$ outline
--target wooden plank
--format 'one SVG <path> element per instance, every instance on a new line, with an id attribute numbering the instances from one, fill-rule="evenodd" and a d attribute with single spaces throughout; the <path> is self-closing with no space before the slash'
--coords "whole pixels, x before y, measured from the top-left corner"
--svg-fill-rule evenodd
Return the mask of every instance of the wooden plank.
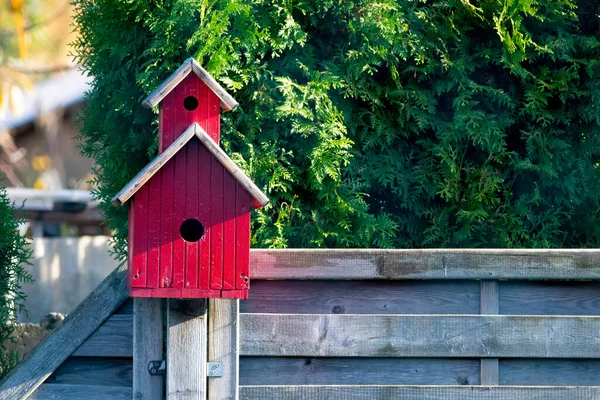
<path id="1" fill-rule="evenodd" d="M 206 373 L 207 351 L 207 333 L 206 300 L 169 300 L 169 307 L 167 315 L 167 395 L 166 400 L 175 400 L 206 399 Z"/>
<path id="2" fill-rule="evenodd" d="M 583 360 L 541 359 L 501 359 L 499 364 L 500 366 L 500 385 L 539 386 L 600 386 L 600 360 L 582 359 Z"/>
<path id="3" fill-rule="evenodd" d="M 134 364 L 133 369 L 134 373 L 132 378 L 134 399 L 139 400 L 163 400 L 163 376 L 153 376 L 148 373 L 148 364 L 152 361 L 159 360 L 163 360 L 163 327 L 164 303 L 162 299 L 134 299 L 133 350 L 133 360 Z"/>
<path id="4" fill-rule="evenodd" d="M 499 287 L 500 309 L 500 314 L 539 315 L 600 315 L 600 282 L 548 282 L 501 282 Z"/>
<path id="5" fill-rule="evenodd" d="M 7 400 L 26 398 L 59 366 L 127 299 L 128 293 L 126 283 L 126 265 L 123 264 L 117 268 L 86 298 L 76 310 L 70 313 L 61 326 L 52 333 L 0 382 L 0 399 Z"/>
<path id="6" fill-rule="evenodd" d="M 446 315 L 337 315 L 287 314 L 240 314 L 241 336 L 240 343 L 242 355 L 265 356 L 363 357 L 458 357 L 587 358 L 600 357 L 600 317 L 508 316 Z"/>
<path id="7" fill-rule="evenodd" d="M 253 279 L 309 279 L 353 280 L 370 279 L 383 280 L 410 279 L 505 279 L 597 280 L 600 275 L 600 250 L 595 249 L 549 250 L 528 249 L 524 250 L 488 249 L 423 249 L 415 250 L 329 249 L 287 249 L 283 250 L 253 250 L 251 257 L 251 275 Z"/>
<path id="8" fill-rule="evenodd" d="M 250 238 L 250 196 L 241 186 L 238 181 L 238 187 L 236 191 L 237 200 L 236 201 L 236 268 L 235 283 L 236 289 L 241 290 L 248 289 L 250 284 L 249 279 L 249 260 Z"/>
<path id="9" fill-rule="evenodd" d="M 235 255 L 236 247 L 236 191 L 237 185 L 235 180 L 232 175 L 225 171 L 224 174 L 224 188 L 225 192 L 224 199 L 224 238 L 223 261 L 224 266 L 223 279 L 223 289 L 228 290 L 235 289 L 235 265 L 236 259 Z"/>
<path id="10" fill-rule="evenodd" d="M 133 314 L 133 299 L 129 299 L 124 302 L 122 306 L 121 306 L 116 310 L 114 314 L 134 315 Z"/>
<path id="11" fill-rule="evenodd" d="M 160 239 L 161 217 L 161 209 L 162 195 L 161 182 L 162 178 L 160 170 L 154 178 L 149 181 L 148 186 L 148 213 L 147 218 L 148 222 L 147 237 L 148 248 L 147 253 L 147 279 L 145 288 L 155 288 L 159 287 L 160 269 Z"/>
<path id="12" fill-rule="evenodd" d="M 121 191 L 114 196 L 112 200 L 113 204 L 118 205 L 124 204 L 159 171 L 162 167 L 164 165 L 183 148 L 194 135 L 196 130 L 195 128 L 196 124 L 194 124 L 189 126 L 185 132 L 174 141 L 165 151 L 158 155 L 131 180 Z"/>
<path id="13" fill-rule="evenodd" d="M 240 386 L 240 400 L 265 400 L 269 399 L 286 400 L 348 400 L 371 400 L 408 399 L 431 400 L 563 400 L 587 400 L 600 398 L 600 387 L 523 387 L 481 386 L 352 386 Z"/>
<path id="14" fill-rule="evenodd" d="M 203 238 L 199 241 L 200 251 L 200 255 L 199 288 L 204 289 L 210 289 L 211 266 L 211 247 L 210 249 L 212 228 L 211 216 L 212 210 L 210 207 L 211 195 L 211 164 L 212 158 L 209 153 L 200 143 L 196 142 L 199 161 L 199 168 L 200 172 L 197 176 L 197 183 L 200 188 L 200 202 L 198 214 L 200 220 L 206 228 Z"/>
<path id="15" fill-rule="evenodd" d="M 224 234 L 224 167 L 215 159 L 211 157 L 211 171 L 212 171 L 210 204 L 211 214 L 211 224 L 210 253 L 211 257 L 210 282 L 210 289 L 215 289 L 219 290 L 223 288 Z"/>
<path id="16" fill-rule="evenodd" d="M 252 284 L 248 300 L 240 303 L 241 313 L 279 313 L 302 314 L 478 314 L 480 310 L 480 283 L 476 281 L 328 281 L 269 281 L 252 279 Z"/>
<path id="17" fill-rule="evenodd" d="M 134 234 L 134 232 L 143 233 L 148 231 L 148 204 L 149 200 L 148 191 L 148 186 L 143 186 L 140 189 L 133 205 L 132 216 L 132 230 L 129 231 L 133 244 L 131 250 L 132 252 L 131 287 L 146 287 L 147 278 L 148 248 L 148 239 L 146 234 Z"/>
<path id="18" fill-rule="evenodd" d="M 364 384 L 461 385 L 480 385 L 480 365 L 478 359 L 393 358 L 332 358 L 240 357 L 240 385 L 333 385 Z"/>
<path id="19" fill-rule="evenodd" d="M 38 389 L 29 399 L 32 400 L 49 400 L 53 399 L 68 400 L 128 400 L 132 399 L 132 391 L 131 387 L 116 387 L 92 385 L 52 384 L 43 384 Z"/>
<path id="20" fill-rule="evenodd" d="M 133 364 L 131 359 L 109 359 L 78 357 L 70 357 L 59 367 L 54 372 L 43 384 L 72 384 L 87 385 L 91 383 L 97 386 L 130 387 L 131 389 L 133 376 Z"/>
<path id="21" fill-rule="evenodd" d="M 160 276 L 159 287 L 164 288 L 170 288 L 173 283 L 173 240 L 174 236 L 177 232 L 174 228 L 174 217 L 176 213 L 174 206 L 174 202 L 175 192 L 174 188 L 175 174 L 175 162 L 170 162 L 165 165 L 161 171 L 162 185 L 162 191 L 161 196 L 162 198 L 160 236 L 161 234 L 160 249 Z"/>
<path id="22" fill-rule="evenodd" d="M 183 150 L 174 158 L 174 193 L 173 208 L 172 243 L 173 258 L 172 273 L 172 279 L 171 288 L 183 289 L 185 286 L 185 268 L 186 264 L 185 255 L 185 242 L 181 235 L 181 226 L 186 218 L 185 212 L 187 188 L 186 183 L 186 173 L 187 153 Z"/>
<path id="23" fill-rule="evenodd" d="M 205 236 L 209 226 L 206 220 L 200 216 L 199 207 L 199 199 L 201 183 L 199 180 L 199 154 L 200 146 L 197 141 L 191 141 L 186 148 L 187 153 L 185 193 L 185 219 L 198 219 L 203 227 Z M 203 238 L 198 241 L 184 241 L 185 257 L 185 288 L 191 289 L 198 288 L 208 288 L 208 281 L 206 281 L 206 287 L 199 286 L 199 272 L 201 264 L 201 248 L 204 247 L 201 242 L 207 240 Z M 208 268 L 208 264 L 204 265 Z"/>
<path id="24" fill-rule="evenodd" d="M 78 348 L 73 353 L 74 356 L 87 357 L 133 357 L 133 316 L 129 315 L 114 314 L 105 322 Z"/>
<path id="25" fill-rule="evenodd" d="M 219 299 L 209 299 L 209 311 L 208 332 L 210 340 L 208 344 L 208 361 L 221 364 L 223 369 L 223 375 L 220 377 L 212 377 L 208 379 L 208 400 L 225 400 L 238 398 L 238 368 L 239 348 L 238 344 L 239 330 L 239 300 Z"/>
<path id="26" fill-rule="evenodd" d="M 255 200 L 254 203 L 255 207 L 261 207 L 266 205 L 270 202 L 268 198 L 254 183 L 213 140 L 200 126 L 196 124 L 196 135 L 204 145 L 215 157 L 231 174 L 237 181 L 251 196 Z"/>
<path id="27" fill-rule="evenodd" d="M 498 281 L 489 281 L 485 280 L 481 282 L 481 314 L 488 315 L 497 315 L 499 311 Z M 499 366 L 497 358 L 483 358 L 481 361 L 481 385 L 499 385 Z"/>

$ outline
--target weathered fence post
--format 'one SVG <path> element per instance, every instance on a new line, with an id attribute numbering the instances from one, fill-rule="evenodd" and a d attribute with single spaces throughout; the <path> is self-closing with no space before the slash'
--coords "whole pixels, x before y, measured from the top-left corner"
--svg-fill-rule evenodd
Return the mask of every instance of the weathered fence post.
<path id="1" fill-rule="evenodd" d="M 497 315 L 499 312 L 499 304 L 498 281 L 494 280 L 482 280 L 480 283 L 481 287 L 480 298 L 480 313 L 488 315 Z M 480 381 L 480 385 L 499 385 L 499 362 L 498 358 L 481 358 Z"/>
<path id="2" fill-rule="evenodd" d="M 209 340 L 208 347 L 208 359 L 210 363 L 218 367 L 218 376 L 211 376 L 209 373 L 208 386 L 208 400 L 238 400 L 238 375 L 239 345 L 238 341 L 239 333 L 239 300 L 217 299 L 211 299 L 209 303 L 209 320 L 208 333 Z"/>
<path id="3" fill-rule="evenodd" d="M 166 364 L 167 386 L 167 400 L 206 400 L 207 324 L 206 311 L 207 303 L 206 299 L 190 300 L 176 300 L 170 299 L 167 316 L 167 360 Z"/>
<path id="4" fill-rule="evenodd" d="M 163 377 L 159 375 L 155 376 L 150 375 L 148 366 L 150 362 L 155 361 L 159 362 L 163 360 L 163 329 L 164 303 L 162 299 L 134 299 L 134 303 L 133 316 L 134 320 L 133 329 L 133 400 L 163 400 Z"/>

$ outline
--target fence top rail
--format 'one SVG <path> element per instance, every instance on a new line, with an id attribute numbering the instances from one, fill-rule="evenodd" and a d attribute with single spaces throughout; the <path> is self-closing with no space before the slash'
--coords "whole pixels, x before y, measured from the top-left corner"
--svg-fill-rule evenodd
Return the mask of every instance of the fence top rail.
<path id="1" fill-rule="evenodd" d="M 251 254 L 251 271 L 253 279 L 296 280 L 400 280 L 418 279 L 437 280 L 480 279 L 535 280 L 600 280 L 600 249 L 428 249 L 392 250 L 358 249 L 294 249 L 272 250 L 254 249 Z"/>

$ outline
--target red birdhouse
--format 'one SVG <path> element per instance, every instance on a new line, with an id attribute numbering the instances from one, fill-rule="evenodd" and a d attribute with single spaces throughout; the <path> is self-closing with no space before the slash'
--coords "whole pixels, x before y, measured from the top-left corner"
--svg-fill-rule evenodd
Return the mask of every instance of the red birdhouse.
<path id="1" fill-rule="evenodd" d="M 220 108 L 231 111 L 238 103 L 191 57 L 183 63 L 158 89 L 144 100 L 143 105 L 150 108 L 159 104 L 159 154 L 112 199 L 115 204 L 129 204 L 128 270 L 131 297 L 183 298 L 247 298 L 249 285 L 250 223 L 250 207 L 263 207 L 269 200 L 219 146 Z"/>

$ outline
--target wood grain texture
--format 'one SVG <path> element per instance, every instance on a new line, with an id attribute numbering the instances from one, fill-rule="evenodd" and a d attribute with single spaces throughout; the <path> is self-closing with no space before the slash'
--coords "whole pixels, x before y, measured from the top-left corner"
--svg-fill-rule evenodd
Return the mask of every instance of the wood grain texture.
<path id="1" fill-rule="evenodd" d="M 131 387 L 115 387 L 91 385 L 51 384 L 42 384 L 29 399 L 32 400 L 117 400 L 128 400 L 132 399 L 132 391 Z"/>
<path id="2" fill-rule="evenodd" d="M 141 188 L 172 158 L 182 149 L 195 134 L 196 130 L 197 124 L 192 124 L 187 128 L 185 132 L 174 141 L 167 149 L 157 156 L 145 167 L 118 193 L 112 199 L 113 204 L 118 205 L 124 204 Z"/>
<path id="3" fill-rule="evenodd" d="M 379 400 L 402 399 L 437 400 L 580 400 L 600 399 L 600 387 L 512 387 L 490 386 L 362 386 L 240 386 L 240 400 L 247 400 L 349 400 Z"/>
<path id="4" fill-rule="evenodd" d="M 549 358 L 589 358 L 600 357 L 600 317 L 564 317 L 444 315 L 323 315 L 297 314 L 240 314 L 241 355 L 335 357 L 520 357 Z"/>
<path id="5" fill-rule="evenodd" d="M 169 300 L 169 306 L 167 314 L 167 377 L 166 400 L 199 400 L 206 399 L 207 328 L 206 305 L 206 300 Z"/>
<path id="6" fill-rule="evenodd" d="M 499 311 L 498 281 L 493 281 L 483 280 L 481 283 L 481 314 L 488 315 L 497 315 Z M 499 385 L 499 366 L 497 358 L 483 358 L 481 361 L 481 385 Z"/>
<path id="7" fill-rule="evenodd" d="M 130 315 L 124 315 L 114 314 L 107 320 L 78 348 L 73 353 L 74 356 L 87 357 L 133 357 L 133 317 Z"/>
<path id="8" fill-rule="evenodd" d="M 133 363 L 131 359 L 110 359 L 79 357 L 69 357 L 43 384 L 64 384 L 87 385 L 91 383 L 97 386 L 130 387 L 131 389 L 133 376 Z"/>
<path id="9" fill-rule="evenodd" d="M 597 280 L 600 275 L 600 250 L 594 249 L 559 250 L 467 249 L 423 249 L 419 250 L 325 249 L 287 249 L 283 250 L 253 250 L 251 254 L 251 275 L 253 279 L 295 279 L 306 280 L 317 279 L 350 280 L 373 279 L 382 280 L 411 279 L 502 279 Z"/>
<path id="10" fill-rule="evenodd" d="M 193 72 L 215 93 L 220 100 L 222 108 L 227 111 L 232 110 L 237 107 L 238 103 L 225 91 L 215 79 L 211 76 L 192 58 L 187 58 L 178 69 L 174 72 L 153 92 L 143 100 L 142 105 L 147 108 L 152 108 L 158 104 L 164 98 L 182 81 L 192 72 Z"/>
<path id="11" fill-rule="evenodd" d="M 480 283 L 476 281 L 327 281 L 270 281 L 253 279 L 248 301 L 240 302 L 241 313 L 279 313 L 302 314 L 478 314 L 480 310 Z"/>
<path id="12" fill-rule="evenodd" d="M 500 314 L 539 315 L 600 315 L 600 282 L 549 282 L 499 282 Z"/>
<path id="13" fill-rule="evenodd" d="M 198 125 L 196 125 L 196 135 L 204 145 L 212 154 L 238 182 L 252 197 L 255 201 L 256 206 L 261 207 L 266 205 L 269 203 L 269 199 L 233 161 L 207 133 Z"/>
<path id="14" fill-rule="evenodd" d="M 546 359 L 501 359 L 499 364 L 500 368 L 500 385 L 539 386 L 600 386 L 600 360 L 584 359 L 578 360 Z"/>
<path id="15" fill-rule="evenodd" d="M 480 384 L 478 359 L 444 359 L 422 358 L 308 358 L 266 357 L 240 357 L 240 385 L 330 385 L 367 384 L 458 385 L 476 385 Z"/>
<path id="16" fill-rule="evenodd" d="M 134 299 L 133 330 L 133 396 L 134 400 L 162 400 L 163 396 L 163 376 L 153 376 L 148 373 L 148 364 L 152 361 L 159 360 L 163 360 L 163 330 L 164 302 L 160 299 Z"/>
<path id="17" fill-rule="evenodd" d="M 221 364 L 223 368 L 223 376 L 219 377 L 208 377 L 208 400 L 234 400 L 238 399 L 238 369 L 239 347 L 238 343 L 239 331 L 239 300 L 219 299 L 209 299 L 209 310 L 208 333 L 209 337 L 208 350 L 208 362 L 216 362 Z"/>
<path id="18" fill-rule="evenodd" d="M 75 311 L 71 312 L 62 325 L 51 334 L 0 382 L 0 399 L 7 400 L 26 398 L 58 367 L 119 307 L 127 300 L 127 290 L 126 265 L 121 265 L 112 272 L 80 305 Z"/>

